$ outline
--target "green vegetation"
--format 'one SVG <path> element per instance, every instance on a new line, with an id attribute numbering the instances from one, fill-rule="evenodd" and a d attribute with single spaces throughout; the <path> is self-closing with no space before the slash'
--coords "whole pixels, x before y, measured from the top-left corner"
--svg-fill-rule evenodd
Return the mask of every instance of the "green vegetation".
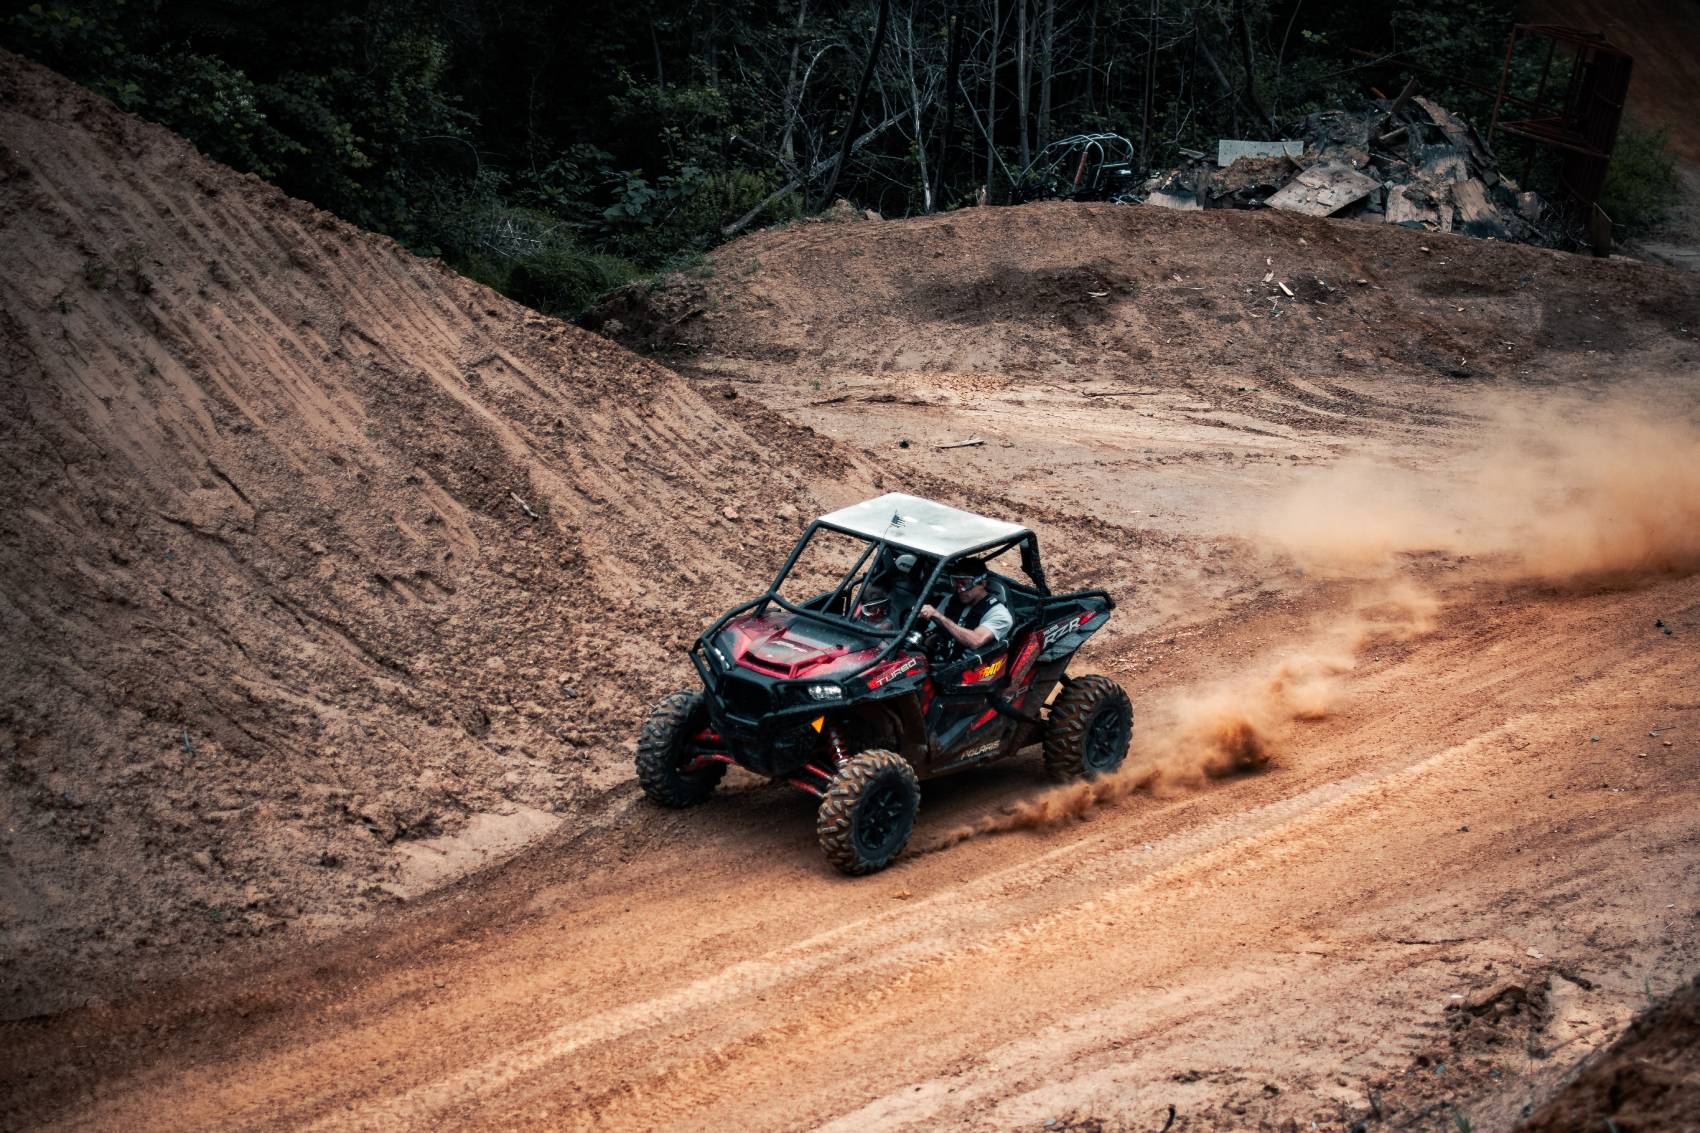
<path id="1" fill-rule="evenodd" d="M 1674 158 L 1668 152 L 1668 133 L 1664 129 L 1647 130 L 1625 125 L 1619 134 L 1601 195 L 1601 207 L 1620 229 L 1632 232 L 1644 230 L 1660 222 L 1679 197 L 1679 182 Z"/>
<path id="2" fill-rule="evenodd" d="M 66 73 L 126 109 L 170 127 L 209 154 L 547 311 L 571 316 L 610 286 L 689 264 L 737 231 L 817 213 L 839 195 L 891 217 L 1011 199 L 1012 179 L 1048 141 L 1086 130 L 1112 130 L 1135 141 L 1140 166 L 1157 169 L 1222 137 L 1278 136 L 1311 112 L 1393 94 L 1415 73 L 1427 95 L 1481 122 L 1514 14 L 1514 0 L 1436 0 L 1417 9 L 1315 0 L 594 0 L 567 6 L 535 0 L 370 0 L 366 3 L 124 0 L 0 0 L 0 43 Z M 1614 216 L 1642 224 L 1669 201 L 1670 165 L 1655 137 L 1626 133 L 1611 190 Z M 1534 57 L 1514 61 L 1523 78 L 1541 64 Z"/>

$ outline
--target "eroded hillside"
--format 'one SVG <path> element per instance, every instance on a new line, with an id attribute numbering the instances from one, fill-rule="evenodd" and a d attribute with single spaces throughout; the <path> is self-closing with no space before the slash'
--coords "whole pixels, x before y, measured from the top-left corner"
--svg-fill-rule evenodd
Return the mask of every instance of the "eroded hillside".
<path id="1" fill-rule="evenodd" d="M 134 965 L 213 938 L 263 932 L 299 918 L 332 923 L 480 863 L 479 849 L 512 849 L 567 814 L 582 814 L 625 777 L 625 745 L 643 704 L 661 691 L 704 610 L 726 605 L 794 539 L 798 518 L 862 493 L 870 475 L 836 447 L 573 327 L 539 317 L 448 271 L 198 156 L 184 143 L 9 55 L 0 69 L 0 344 L 6 367 L 0 430 L 5 492 L 0 550 L 5 636 L 0 746 L 6 750 L 3 910 L 7 943 L 0 989 L 13 1012 L 64 1004 L 56 966 Z M 476 835 L 467 854 L 400 854 L 412 840 L 467 831 Z"/>

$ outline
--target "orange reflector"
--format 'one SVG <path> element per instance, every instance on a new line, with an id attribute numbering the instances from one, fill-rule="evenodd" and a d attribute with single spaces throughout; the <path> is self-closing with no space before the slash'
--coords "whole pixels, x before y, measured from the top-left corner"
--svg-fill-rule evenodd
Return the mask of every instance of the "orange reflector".
<path id="1" fill-rule="evenodd" d="M 811 726 L 817 733 L 821 733 L 824 723 L 825 717 L 821 716 L 811 722 Z"/>

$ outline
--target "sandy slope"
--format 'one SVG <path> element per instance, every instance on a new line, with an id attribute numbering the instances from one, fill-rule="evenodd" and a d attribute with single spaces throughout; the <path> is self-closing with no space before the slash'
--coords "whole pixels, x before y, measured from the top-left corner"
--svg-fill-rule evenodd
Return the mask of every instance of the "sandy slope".
<path id="1" fill-rule="evenodd" d="M 4 350 L 0 603 L 7 647 L 0 661 L 0 744 L 6 749 L 0 996 L 10 1014 L 63 1006 L 88 992 L 61 964 L 143 966 L 214 938 L 354 915 L 413 883 L 406 841 L 466 830 L 516 844 L 625 780 L 625 739 L 701 610 L 730 602 L 745 562 L 767 563 L 793 536 L 797 516 L 866 492 L 867 478 L 827 446 L 576 329 L 543 318 L 199 156 L 179 141 L 8 55 L 0 72 L 0 350 Z M 423 862 L 431 877 L 451 876 L 479 857 L 454 847 Z"/>
<path id="2" fill-rule="evenodd" d="M 86 893 L 128 878 L 141 914 L 200 906 L 191 845 L 270 847 L 277 830 L 335 831 L 341 870 L 386 877 L 418 844 L 304 799 L 319 775 L 360 790 L 412 791 L 453 765 L 466 811 L 567 795 L 570 818 L 513 859 L 322 942 L 263 941 L 180 980 L 162 963 L 147 984 L 101 977 L 89 1006 L 0 1026 L 0 1124 L 65 1129 L 537 1128 L 1146 1129 L 1179 1129 L 1510 1129 L 1646 1004 L 1700 970 L 1700 651 L 1699 292 L 1675 273 L 1476 242 L 1269 216 L 1034 206 L 891 224 L 809 225 L 753 236 L 717 254 L 713 277 L 624 297 L 601 324 L 639 341 L 671 341 L 683 376 L 520 310 L 189 156 L 178 144 L 27 72 L 0 103 L 6 231 L 38 267 L 3 280 L 29 420 L 0 437 L 24 477 L 1 544 L 20 693 L 7 702 L 21 769 L 122 815 L 153 815 L 182 774 L 248 787 L 251 809 L 148 817 L 141 857 L 113 830 L 78 844 L 45 788 L 8 795 L 8 861 Z M 851 882 L 821 865 L 806 798 L 739 774 L 702 810 L 660 814 L 625 781 L 619 740 L 645 696 L 687 676 L 668 646 L 769 569 L 791 529 L 752 521 L 885 486 L 903 486 L 1033 522 L 1064 578 L 1107 582 L 1124 601 L 1089 658 L 1132 690 L 1141 720 L 1131 773 L 1094 792 L 1045 793 L 1033 758 L 929 786 L 912 852 L 887 873 Z M 122 751 L 181 742 L 181 701 L 219 724 L 217 759 L 109 779 Z M 1274 756 L 1259 772 L 1211 779 L 1197 773 L 1224 726 L 1253 728 Z M 79 940 L 123 917 L 51 918 L 44 904 L 7 924 L 7 940 Z M 316 718 L 343 704 L 378 747 L 321 739 Z M 146 234 L 151 263 L 88 283 L 134 230 Z M 416 609 L 385 593 L 421 569 L 453 589 Z M 278 890 L 331 912 L 351 906 L 279 865 Z M 118 726 L 79 719 L 36 673 L 54 674 Z M 133 519 L 141 555 L 99 526 L 99 506 Z M 108 591 L 147 610 L 108 603 L 97 634 L 82 609 Z M 485 725 L 428 714 L 470 700 Z"/>
<path id="3" fill-rule="evenodd" d="M 394 936 L 355 942 L 244 983 L 230 1010 L 224 992 L 76 1016 L 53 1030 L 94 1060 L 81 1071 L 23 1048 L 22 1115 L 86 1091 L 52 1128 L 123 1128 L 167 1108 L 174 1128 L 1014 1128 L 1069 1115 L 1153 1128 L 1172 1103 L 1185 1129 L 1278 1128 L 1288 1118 L 1340 1129 L 1379 1106 L 1389 1120 L 1443 1128 L 1453 1101 L 1482 1128 L 1504 1128 L 1575 1059 L 1629 1020 L 1649 986 L 1664 990 L 1697 967 L 1694 751 L 1700 713 L 1692 691 L 1700 591 L 1691 580 L 1557 601 L 1540 593 L 1480 599 L 1466 590 L 1429 637 L 1368 653 L 1349 696 L 1266 773 L 1170 798 L 1136 795 L 1079 824 L 967 841 L 862 883 L 828 876 L 806 852 L 810 816 L 787 792 L 745 783 L 703 811 L 630 823 L 623 843 L 587 862 L 568 844 L 447 897 Z M 943 788 L 929 802 L 931 831 L 1033 791 L 1031 766 Z M 160 1026 L 134 1077 L 109 1077 L 131 1057 L 101 1042 Z M 1223 624 L 1214 638 L 1222 649 L 1245 648 L 1247 628 Z M 1651 746 L 1646 725 L 1661 724 L 1683 747 Z M 1681 640 L 1651 629 L 1660 614 L 1681 627 Z"/>

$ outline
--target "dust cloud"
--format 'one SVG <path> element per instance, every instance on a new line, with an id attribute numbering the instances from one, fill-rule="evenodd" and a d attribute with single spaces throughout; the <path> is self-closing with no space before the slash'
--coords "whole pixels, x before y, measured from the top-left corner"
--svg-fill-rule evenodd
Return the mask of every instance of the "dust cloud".
<path id="1" fill-rule="evenodd" d="M 1442 605 L 1437 595 L 1399 574 L 1411 554 L 1439 552 L 1468 560 L 1468 578 L 1491 583 L 1538 582 L 1560 585 L 1625 585 L 1700 570 L 1700 428 L 1691 422 L 1658 418 L 1643 409 L 1569 405 L 1507 407 L 1489 419 L 1485 444 L 1421 469 L 1347 462 L 1330 469 L 1269 510 L 1258 534 L 1262 543 L 1317 575 L 1358 581 L 1356 595 L 1345 616 L 1317 627 L 1308 639 L 1226 681 L 1176 692 L 1137 725 L 1128 761 L 1116 775 L 1059 786 L 944 834 L 929 851 L 981 835 L 1034 828 L 1085 816 L 1102 804 L 1142 791 L 1184 790 L 1268 763 L 1301 723 L 1326 718 L 1365 647 L 1377 641 L 1408 640 L 1430 631 Z"/>
<path id="2" fill-rule="evenodd" d="M 1502 409 L 1485 430 L 1494 439 L 1438 469 L 1395 469 L 1352 462 L 1336 466 L 1269 511 L 1260 533 L 1267 544 L 1312 570 L 1347 577 L 1393 569 L 1400 553 L 1430 551 L 1471 557 L 1480 576 L 1498 581 L 1535 581 L 1556 584 L 1623 584 L 1700 570 L 1700 427 L 1689 421 L 1658 419 L 1642 409 L 1571 405 L 1534 411 Z"/>
<path id="3" fill-rule="evenodd" d="M 1279 653 L 1237 677 L 1206 686 L 1179 690 L 1155 710 L 1150 721 L 1135 720 L 1135 741 L 1126 764 L 1116 774 L 1061 785 L 944 833 L 925 850 L 941 849 L 981 835 L 1036 828 L 1089 815 L 1096 807 L 1141 791 L 1157 794 L 1194 788 L 1206 781 L 1260 768 L 1274 758 L 1297 724 L 1325 719 L 1344 690 L 1343 677 L 1354 668 L 1363 649 L 1374 642 L 1411 639 L 1429 631 L 1440 604 L 1431 594 L 1404 579 L 1367 584 L 1344 616 L 1320 627 L 1306 645 Z"/>

